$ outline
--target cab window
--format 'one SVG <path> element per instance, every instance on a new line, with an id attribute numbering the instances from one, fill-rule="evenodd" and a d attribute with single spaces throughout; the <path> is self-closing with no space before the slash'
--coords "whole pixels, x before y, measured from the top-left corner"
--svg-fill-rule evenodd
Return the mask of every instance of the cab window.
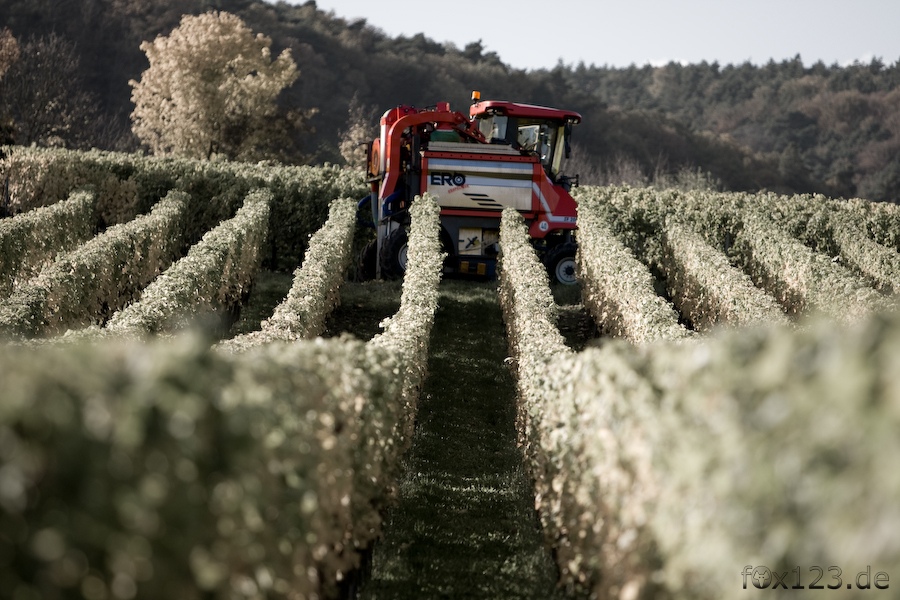
<path id="1" fill-rule="evenodd" d="M 562 127 L 559 123 L 543 120 L 531 120 L 520 118 L 518 122 L 518 130 L 517 141 L 520 149 L 527 152 L 535 153 L 539 156 L 544 167 L 553 180 L 559 172 L 561 161 L 561 144 L 563 137 L 560 131 Z"/>

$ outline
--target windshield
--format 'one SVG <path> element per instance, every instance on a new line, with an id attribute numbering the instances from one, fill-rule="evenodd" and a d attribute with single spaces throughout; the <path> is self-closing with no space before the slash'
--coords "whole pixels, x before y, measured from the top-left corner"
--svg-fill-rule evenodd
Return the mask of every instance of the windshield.
<path id="1" fill-rule="evenodd" d="M 565 146 L 565 128 L 562 122 L 553 120 L 529 118 L 525 117 L 513 118 L 497 114 L 477 118 L 480 131 L 490 143 L 509 144 L 520 151 L 537 155 L 548 174 L 554 181 L 559 174 Z"/>
<path id="2" fill-rule="evenodd" d="M 543 120 L 532 120 L 520 118 L 517 124 L 517 142 L 521 150 L 538 155 L 543 165 L 551 178 L 555 179 L 559 172 L 562 157 L 561 144 L 563 140 L 562 125 L 556 122 Z"/>
<path id="3" fill-rule="evenodd" d="M 508 121 L 507 117 L 499 115 L 493 115 L 488 118 L 478 118 L 478 125 L 481 132 L 490 143 L 507 143 L 507 129 Z"/>

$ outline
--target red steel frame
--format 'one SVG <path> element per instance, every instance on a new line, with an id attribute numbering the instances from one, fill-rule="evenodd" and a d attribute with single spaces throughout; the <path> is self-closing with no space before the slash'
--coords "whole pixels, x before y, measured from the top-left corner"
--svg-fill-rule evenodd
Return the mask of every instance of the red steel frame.
<path id="1" fill-rule="evenodd" d="M 451 129 L 482 144 L 488 143 L 475 124 L 461 113 L 450 111 L 448 102 L 438 103 L 435 110 L 419 111 L 413 107 L 401 106 L 387 112 L 381 119 L 381 126 L 386 129 L 385 139 L 389 150 L 382 163 L 380 141 L 372 147 L 376 155 L 372 159 L 371 171 L 385 173 L 380 185 L 374 180 L 372 186 L 380 201 L 396 189 L 401 175 L 400 169 L 390 168 L 401 161 L 403 135 L 405 131 L 430 123 L 441 129 Z M 532 178 L 532 210 L 522 214 L 530 224 L 530 236 L 539 240 L 554 230 L 576 230 L 577 205 L 569 193 L 562 187 L 552 183 L 536 156 L 524 156 L 490 155 L 490 160 L 500 162 L 532 163 L 533 167 Z M 537 106 L 495 101 L 484 101 L 473 104 L 470 108 L 470 115 L 474 117 L 490 110 L 497 110 L 514 117 L 543 118 L 579 122 L 581 117 L 578 113 Z M 434 151 L 426 150 L 425 158 L 452 158 L 473 160 L 473 153 Z M 444 208 L 440 214 L 448 216 L 485 216 L 484 212 L 461 209 Z M 421 190 L 426 188 L 426 174 L 423 168 Z"/>

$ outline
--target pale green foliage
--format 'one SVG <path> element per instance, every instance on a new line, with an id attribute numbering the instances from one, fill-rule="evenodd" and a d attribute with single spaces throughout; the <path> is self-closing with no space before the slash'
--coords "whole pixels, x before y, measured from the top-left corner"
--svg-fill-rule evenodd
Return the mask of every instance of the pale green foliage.
<path id="1" fill-rule="evenodd" d="M 295 271 L 293 283 L 285 300 L 277 306 L 272 317 L 263 321 L 261 330 L 234 338 L 223 343 L 223 347 L 232 350 L 242 350 L 251 346 L 280 340 L 287 341 L 313 337 L 323 332 L 326 318 L 339 301 L 339 293 L 352 257 L 352 244 L 356 221 L 356 201 L 349 199 L 338 199 L 331 204 L 329 220 L 311 237 L 302 266 Z"/>
<path id="2" fill-rule="evenodd" d="M 9 29 L 5 26 L 0 32 L 0 80 L 9 69 L 18 59 L 20 54 L 20 50 L 18 42 Z"/>
<path id="3" fill-rule="evenodd" d="M 900 292 L 900 255 L 896 248 L 880 244 L 868 234 L 865 218 L 861 218 L 859 210 L 854 209 L 863 202 L 858 200 L 844 203 L 832 202 L 829 206 L 830 210 L 829 221 L 832 237 L 839 250 L 840 256 L 845 262 L 873 281 L 876 288 L 886 293 L 893 294 Z"/>
<path id="4" fill-rule="evenodd" d="M 556 326 L 557 307 L 550 292 L 547 273 L 533 250 L 522 215 L 509 207 L 503 213 L 501 225 L 500 301 L 507 310 L 516 309 L 507 325 L 516 332 L 510 336 L 514 351 L 519 343 L 528 344 L 532 349 L 529 354 L 534 354 L 533 348 L 542 348 L 539 354 L 550 356 L 567 351 L 564 342 Z"/>
<path id="5" fill-rule="evenodd" d="M 854 321 L 872 310 L 883 309 L 892 303 L 873 291 L 872 286 L 889 293 L 900 278 L 900 257 L 895 248 L 879 244 L 868 231 L 872 226 L 869 217 L 883 211 L 874 203 L 858 200 L 845 201 L 810 195 L 782 196 L 771 194 L 721 194 L 696 200 L 688 197 L 685 202 L 694 214 L 708 207 L 717 214 L 718 223 L 707 229 L 707 235 L 714 237 L 728 236 L 735 245 L 729 250 L 736 262 L 750 274 L 760 286 L 776 297 L 788 313 L 796 315 L 818 310 L 840 320 Z"/>
<path id="6" fill-rule="evenodd" d="M 185 15 L 178 27 L 169 34 L 140 45 L 151 64 L 138 82 L 132 81 L 132 100 L 136 106 L 132 116 L 134 133 L 155 153 L 204 159 L 219 155 L 229 158 L 250 160 L 263 158 L 273 132 L 272 124 L 276 115 L 276 99 L 282 90 L 292 84 L 298 76 L 297 68 L 287 48 L 273 61 L 270 51 L 271 40 L 262 34 L 254 35 L 239 17 L 225 12 L 215 11 L 196 16 Z"/>
<path id="7" fill-rule="evenodd" d="M 646 585 L 653 557 L 639 551 L 645 538 L 637 534 L 646 515 L 633 497 L 627 506 L 619 502 L 629 490 L 652 495 L 652 488 L 641 485 L 646 468 L 633 473 L 632 462 L 646 463 L 646 458 L 629 456 L 619 450 L 622 443 L 639 441 L 631 430 L 611 431 L 603 412 L 614 409 L 603 389 L 617 384 L 614 370 L 597 377 L 585 372 L 579 356 L 568 349 L 554 324 L 555 308 L 545 272 L 530 243 L 522 217 L 510 208 L 504 212 L 501 228 L 500 296 L 518 380 L 519 398 L 517 425 L 528 468 L 535 483 L 535 501 L 548 540 L 554 547 L 563 585 L 598 598 L 630 597 Z M 574 401 L 579 382 L 591 386 L 592 396 Z"/>
<path id="8" fill-rule="evenodd" d="M 657 417 L 653 405 L 656 398 L 652 387 L 629 364 L 634 345 L 621 341 L 605 345 L 602 349 L 590 348 L 564 362 L 557 362 L 549 372 L 540 403 L 543 407 L 541 461 L 551 478 L 544 503 L 546 516 L 563 534 L 560 567 L 569 585 L 589 592 L 595 598 L 647 598 L 666 597 L 659 593 L 657 566 L 661 563 L 652 531 L 646 526 L 660 494 L 652 464 L 657 448 L 648 439 L 648 432 Z M 677 353 L 681 347 L 690 347 L 690 342 L 683 341 L 669 351 Z M 643 347 L 656 347 L 661 341 Z"/>
<path id="9" fill-rule="evenodd" d="M 517 410 L 518 435 L 535 488 L 535 501 L 547 539 L 555 548 L 563 582 L 571 586 L 578 577 L 568 565 L 575 555 L 558 518 L 557 477 L 560 466 L 545 449 L 554 444 L 559 430 L 546 422 L 551 408 L 545 402 L 558 393 L 555 387 L 568 370 L 568 359 L 572 356 L 555 324 L 557 310 L 549 288 L 547 273 L 534 251 L 522 216 L 512 208 L 503 211 L 500 234 L 501 249 L 499 275 L 500 280 L 499 297 L 504 313 L 511 355 L 517 376 L 519 395 Z"/>
<path id="10" fill-rule="evenodd" d="M 636 392 L 634 378 L 620 378 L 615 368 L 622 360 L 597 363 L 582 360 L 587 354 L 576 354 L 567 348 L 554 323 L 555 306 L 548 285 L 546 273 L 532 248 L 521 215 L 510 209 L 504 212 L 501 228 L 502 259 L 500 296 L 518 380 L 519 398 L 517 424 L 528 467 L 535 483 L 536 504 L 548 540 L 554 547 L 563 585 L 598 598 L 632 597 L 647 586 L 654 557 L 641 530 L 647 518 L 642 505 L 645 496 L 653 494 L 653 487 L 646 485 L 648 469 L 640 428 L 611 429 L 610 418 L 619 408 L 604 391 L 623 385 Z M 597 365 L 605 370 L 599 375 L 584 368 Z M 590 397 L 575 396 L 585 389 L 590 390 Z"/>
<path id="11" fill-rule="evenodd" d="M 844 564 L 856 574 L 856 565 L 895 565 L 900 557 L 900 544 L 876 533 L 900 526 L 900 513 L 890 500 L 898 493 L 896 428 L 899 415 L 890 406 L 897 392 L 890 375 L 897 366 L 900 325 L 895 317 L 870 319 L 859 329 L 842 329 L 825 320 L 809 328 L 734 329 L 704 340 L 678 344 L 663 342 L 638 348 L 621 342 L 579 353 L 571 367 L 564 362 L 555 366 L 559 380 L 543 401 L 546 463 L 556 469 L 547 500 L 572 556 L 560 567 L 585 582 L 595 597 L 741 598 L 740 569 L 747 563 L 787 571 L 804 562 Z"/>
<path id="12" fill-rule="evenodd" d="M 26 281 L 37 274 L 42 266 L 57 254 L 71 249 L 94 235 L 96 194 L 91 190 L 74 191 L 66 200 L 0 221 L 0 298 L 9 295 L 18 283 Z"/>
<path id="13" fill-rule="evenodd" d="M 6 155 L 0 163 L 0 176 L 6 184 L 9 197 L 9 210 L 14 214 L 25 212 L 64 200 L 75 188 L 92 186 L 96 194 L 95 213 L 104 225 L 123 224 L 138 215 L 138 185 L 133 177 L 119 177 L 116 172 L 121 165 L 108 164 L 101 168 L 88 157 L 112 157 L 116 154 L 95 152 L 91 153 L 55 148 L 13 146 L 5 150 Z M 157 189 L 154 201 L 159 199 L 159 193 Z"/>
<path id="14" fill-rule="evenodd" d="M 900 251 L 900 204 L 884 202 L 877 203 L 861 200 L 847 202 L 866 224 L 866 228 L 877 242 Z"/>
<path id="15" fill-rule="evenodd" d="M 615 233 L 642 261 L 663 274 L 670 295 L 682 314 L 702 330 L 721 322 L 744 323 L 782 320 L 763 305 L 771 304 L 764 296 L 772 296 L 790 316 L 799 317 L 819 310 L 841 320 L 853 320 L 869 312 L 892 304 L 869 285 L 888 292 L 900 273 L 900 257 L 894 248 L 879 244 L 868 231 L 878 229 L 882 239 L 890 239 L 892 209 L 868 202 L 831 200 L 820 196 L 781 196 L 774 194 L 721 193 L 705 190 L 686 192 L 623 188 L 589 188 L 578 191 L 582 224 L 586 215 L 601 214 Z M 684 247 L 682 259 L 674 260 L 670 225 L 675 220 L 684 226 L 680 235 L 692 235 L 691 248 Z M 746 275 L 750 276 L 763 295 L 747 286 Z M 705 245 L 691 232 L 702 235 Z M 728 306 L 731 313 L 717 312 Z M 719 308 L 711 312 L 713 300 Z"/>
<path id="16" fill-rule="evenodd" d="M 712 247 L 688 225 L 676 217 L 670 216 L 666 220 L 661 233 L 661 244 L 663 252 L 663 267 L 667 276 L 667 287 L 681 313 L 690 320 L 696 330 L 703 331 L 720 325 L 743 326 L 764 323 L 787 323 L 788 319 L 773 297 L 753 285 L 749 276 L 732 266 L 724 253 Z"/>
<path id="17" fill-rule="evenodd" d="M 348 166 L 361 169 L 366 167 L 367 157 L 367 143 L 374 139 L 378 134 L 378 119 L 375 110 L 368 108 L 362 104 L 357 94 L 354 94 L 349 106 L 346 127 L 341 133 L 339 148 L 341 154 Z"/>
<path id="18" fill-rule="evenodd" d="M 400 437 L 408 444 L 412 437 L 417 398 L 425 377 L 428 358 L 430 334 L 438 301 L 438 285 L 442 277 L 444 256 L 439 238 L 440 224 L 440 208 L 432 196 L 426 194 L 415 198 L 410 208 L 412 221 L 408 239 L 408 262 L 404 277 L 400 306 L 397 312 L 382 323 L 384 332 L 375 336 L 370 342 L 372 346 L 386 349 L 398 357 L 401 365 L 402 395 L 407 420 L 400 425 Z"/>
<path id="19" fill-rule="evenodd" d="M 821 311 L 838 320 L 855 321 L 871 311 L 887 307 L 888 301 L 863 281 L 825 255 L 813 251 L 787 234 L 759 208 L 747 206 L 739 217 L 742 227 L 734 244 L 753 278 L 777 298 L 789 314 L 799 314 L 812 310 Z"/>
<path id="20" fill-rule="evenodd" d="M 385 323 L 385 332 L 366 344 L 349 339 L 279 342 L 243 346 L 244 352 L 210 351 L 203 340 L 174 336 L 135 344 L 109 332 L 92 342 L 24 349 L 0 346 L 0 359 L 11 376 L 0 378 L 0 461 L 0 529 L 15 536 L 0 538 L 0 545 L 17 554 L 37 547 L 40 560 L 25 568 L 0 565 L 0 576 L 21 596 L 31 589 L 26 584 L 53 578 L 53 586 L 99 589 L 108 595 L 125 584 L 137 598 L 254 597 L 336 597 L 340 580 L 359 565 L 359 549 L 367 547 L 380 531 L 381 516 L 399 474 L 401 453 L 410 443 L 418 394 L 423 382 L 443 260 L 439 238 L 439 207 L 427 196 L 413 203 L 408 264 L 400 310 Z M 212 231 L 191 250 L 191 266 L 183 260 L 156 281 L 187 282 L 186 291 L 154 282 L 144 293 L 163 312 L 166 297 L 176 302 L 205 279 L 226 287 L 234 284 L 227 263 L 188 269 L 228 245 L 224 254 L 239 254 L 267 229 L 269 192 L 252 193 L 236 217 Z M 332 204 L 332 217 L 311 243 L 307 260 L 340 261 L 340 245 L 348 245 L 356 210 L 353 201 L 341 200 Z M 286 312 L 299 306 L 291 300 L 275 311 L 280 325 L 294 326 Z M 52 521 L 60 506 L 85 518 L 68 522 Z M 90 493 L 70 495 L 73 473 Z M 73 555 L 85 569 L 65 570 Z M 48 503 L 28 502 L 31 497 L 50 499 Z M 66 551 L 55 552 L 61 538 Z"/>
<path id="21" fill-rule="evenodd" d="M 347 340 L 264 345 L 242 354 L 212 353 L 201 340 L 181 339 L 139 343 L 107 340 L 100 344 L 37 348 L 0 348 L 5 373 L 0 383 L 0 439 L 3 443 L 0 524 L 3 549 L 25 557 L 59 539 L 63 551 L 38 551 L 38 560 L 13 570 L 7 561 L 0 569 L 10 595 L 23 595 L 27 589 L 20 581 L 78 589 L 86 583 L 104 589 L 132 589 L 137 598 L 268 597 L 314 598 L 334 594 L 337 580 L 359 563 L 355 545 L 364 546 L 375 536 L 389 477 L 398 467 L 384 462 L 396 458 L 394 432 L 399 418 L 401 382 L 395 378 L 396 360 L 378 348 Z M 57 520 L 60 509 L 79 518 Z M 73 559 L 85 568 L 66 569 Z"/>
<path id="22" fill-rule="evenodd" d="M 538 264 L 517 214 L 509 213 L 502 226 L 501 296 L 518 377 L 520 433 L 536 488 L 536 502 L 549 539 L 554 544 L 563 584 L 591 598 L 743 598 L 740 571 L 748 563 L 788 572 L 798 564 L 848 564 L 844 585 L 868 564 L 876 571 L 899 562 L 900 543 L 880 533 L 900 527 L 900 511 L 891 500 L 900 492 L 897 431 L 900 415 L 891 404 L 899 392 L 893 375 L 900 366 L 900 316 L 870 312 L 852 329 L 837 327 L 833 321 L 816 320 L 803 327 L 733 327 L 709 336 L 636 345 L 618 339 L 576 354 L 565 349 L 552 325 L 552 307 L 544 277 L 533 271 Z"/>
<path id="23" fill-rule="evenodd" d="M 112 312 L 125 305 L 146 285 L 168 266 L 181 250 L 188 197 L 182 192 L 172 192 L 156 205 L 151 213 L 124 224 L 112 227 L 72 251 L 59 255 L 33 279 L 19 286 L 9 298 L 0 303 L 0 332 L 8 336 L 26 337 L 62 333 L 68 328 L 100 323 Z"/>
<path id="24" fill-rule="evenodd" d="M 900 544 L 882 534 L 900 527 L 900 512 L 890 499 L 897 497 L 898 414 L 893 405 L 898 392 L 895 380 L 900 329 L 896 316 L 870 318 L 851 330 L 838 327 L 824 320 L 804 330 L 734 330 L 705 344 L 676 348 L 663 345 L 648 349 L 638 364 L 661 396 L 642 411 L 625 389 L 620 401 L 635 408 L 631 419 L 644 422 L 653 452 L 653 471 L 660 491 L 649 521 L 664 559 L 664 582 L 679 598 L 742 597 L 729 568 L 736 564 L 766 564 L 786 571 L 803 562 L 846 565 L 845 584 L 866 565 L 893 566 L 900 560 Z M 651 421 L 640 414 L 653 410 Z"/>
<path id="25" fill-rule="evenodd" d="M 172 265 L 144 289 L 139 301 L 114 314 L 105 328 L 112 334 L 133 334 L 156 333 L 186 327 L 196 315 L 230 309 L 246 292 L 260 265 L 261 255 L 267 234 L 272 194 L 266 190 L 257 190 L 247 195 L 243 206 L 234 217 L 205 234 L 200 242 L 191 247 L 187 255 Z"/>
<path id="26" fill-rule="evenodd" d="M 706 190 L 697 190 L 686 193 L 675 190 L 640 190 L 621 188 L 600 190 L 586 195 L 581 201 L 593 211 L 599 211 L 609 216 L 610 223 L 615 222 L 617 237 L 627 240 L 630 247 L 636 248 L 640 259 L 661 273 L 667 291 L 678 311 L 700 332 L 721 325 L 743 326 L 758 323 L 787 321 L 783 311 L 770 294 L 754 286 L 750 277 L 732 264 L 720 245 L 713 246 L 699 233 L 705 228 L 718 230 L 725 216 L 722 210 L 722 195 Z"/>
<path id="27" fill-rule="evenodd" d="M 678 321 L 678 316 L 672 306 L 656 293 L 652 275 L 646 266 L 638 260 L 634 256 L 614 234 L 612 229 L 600 210 L 592 204 L 582 202 L 579 206 L 578 265 L 584 292 L 585 303 L 600 326 L 612 335 L 626 338 L 635 343 L 645 343 L 660 339 L 672 339 L 691 335 Z"/>
<path id="28" fill-rule="evenodd" d="M 56 149 L 13 147 L 0 163 L 0 177 L 8 176 L 12 204 L 16 213 L 64 199 L 75 186 L 93 185 L 98 193 L 98 212 L 108 224 L 124 222 L 143 212 L 147 212 L 167 189 L 188 191 L 192 199 L 186 239 L 192 243 L 214 226 L 233 215 L 248 192 L 263 185 L 275 195 L 270 222 L 268 266 L 277 270 L 292 270 L 296 268 L 308 239 L 326 220 L 329 202 L 336 197 L 360 198 L 369 191 L 360 171 L 329 165 L 317 167 L 256 164 L 227 161 L 206 161 L 97 151 L 83 152 Z"/>

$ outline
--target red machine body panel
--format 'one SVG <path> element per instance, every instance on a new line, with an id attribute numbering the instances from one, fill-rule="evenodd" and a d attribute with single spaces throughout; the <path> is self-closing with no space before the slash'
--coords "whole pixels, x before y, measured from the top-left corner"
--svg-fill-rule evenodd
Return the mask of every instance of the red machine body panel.
<path id="1" fill-rule="evenodd" d="M 566 244 L 574 272 L 574 231 L 577 227 L 577 206 L 568 189 L 577 179 L 562 174 L 562 161 L 569 153 L 568 139 L 573 124 L 580 122 L 581 116 L 577 112 L 503 101 L 477 101 L 470 107 L 469 116 L 450 110 L 449 103 L 439 103 L 432 109 L 421 110 L 410 106 L 399 106 L 386 112 L 381 119 L 381 136 L 370 144 L 368 173 L 377 235 L 379 261 L 399 243 L 392 239 L 402 236 L 408 206 L 418 194 L 429 193 L 438 200 L 451 266 L 456 259 L 458 272 L 478 264 L 478 272 L 492 272 L 498 249 L 497 242 L 501 212 L 510 206 L 522 213 L 528 224 L 531 237 L 540 243 L 541 252 Z"/>

